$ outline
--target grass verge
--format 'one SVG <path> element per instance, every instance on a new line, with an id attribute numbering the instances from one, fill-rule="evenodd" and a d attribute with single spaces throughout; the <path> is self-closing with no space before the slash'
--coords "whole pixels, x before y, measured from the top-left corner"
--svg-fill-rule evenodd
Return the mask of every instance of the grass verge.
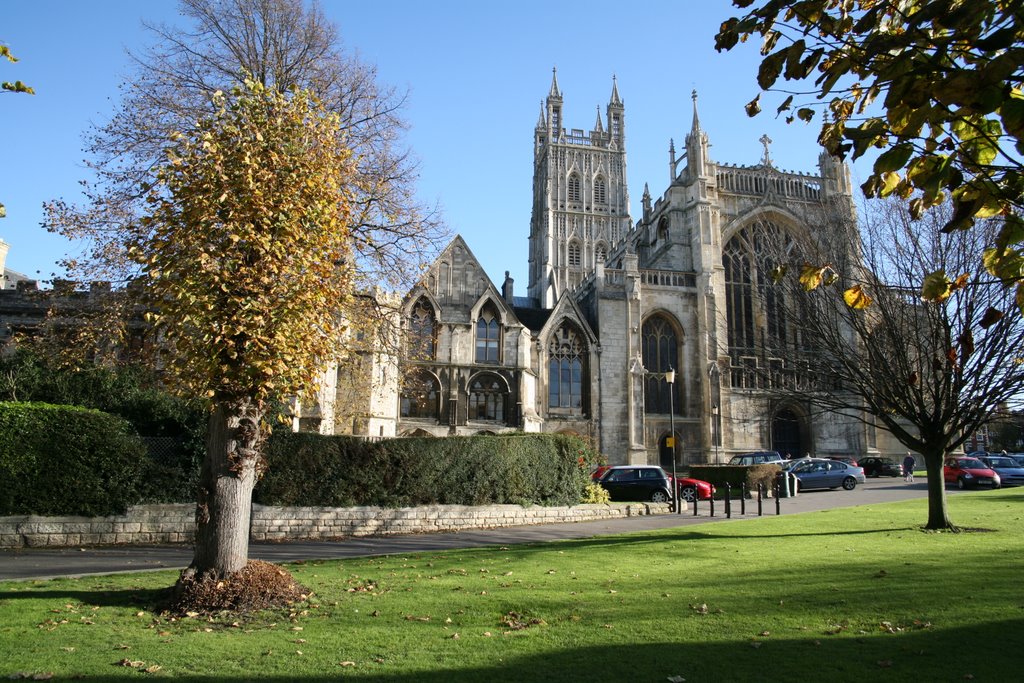
<path id="1" fill-rule="evenodd" d="M 957 534 L 924 533 L 925 500 L 700 525 L 671 530 L 543 544 L 289 565 L 294 577 L 314 591 L 313 599 L 290 610 L 238 617 L 169 619 L 153 611 L 176 574 L 159 572 L 69 580 L 0 583 L 0 678 L 52 675 L 52 679 L 119 680 L 128 679 L 316 681 L 336 680 L 433 682 L 464 681 L 742 681 L 814 679 L 832 681 L 1008 680 L 1018 675 L 1020 655 L 1014 647 L 991 647 L 1024 627 L 1024 599 L 1018 586 L 1024 555 L 1024 489 L 1003 489 L 950 497 L 951 516 L 958 524 L 987 531 Z"/>

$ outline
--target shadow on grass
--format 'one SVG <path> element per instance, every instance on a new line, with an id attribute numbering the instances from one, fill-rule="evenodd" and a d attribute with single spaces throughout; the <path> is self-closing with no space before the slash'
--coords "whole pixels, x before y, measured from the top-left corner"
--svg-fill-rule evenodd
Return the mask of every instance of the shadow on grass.
<path id="1" fill-rule="evenodd" d="M 84 589 L 72 586 L 65 588 L 58 588 L 50 584 L 44 589 L 37 590 L 30 588 L 14 591 L 0 591 L 0 602 L 11 602 L 24 599 L 37 600 L 55 599 L 65 602 L 74 601 L 88 606 L 103 607 L 117 607 L 137 609 L 158 612 L 164 608 L 170 596 L 171 586 L 159 588 L 140 588 L 108 590 L 102 588 Z"/>
<path id="2" fill-rule="evenodd" d="M 402 655 L 383 653 L 378 661 L 336 662 L 333 670 L 314 675 L 267 675 L 254 666 L 246 675 L 225 675 L 213 670 L 197 676 L 164 669 L 177 681 L 260 681 L 267 682 L 359 680 L 371 683 L 536 682 L 595 681 L 663 681 L 677 678 L 693 681 L 726 680 L 730 681 L 805 680 L 811 671 L 813 680 L 832 681 L 1011 680 L 1019 678 L 1019 656 L 1014 648 L 983 648 L 993 633 L 1019 633 L 1024 626 L 1024 618 L 981 623 L 959 629 L 908 625 L 895 632 L 851 633 L 808 633 L 793 637 L 773 633 L 767 636 L 752 634 L 750 640 L 721 642 L 614 644 L 520 655 L 510 651 L 489 665 L 460 664 L 457 652 L 439 659 L 433 670 L 396 671 L 394 667 Z M 96 681 L 116 679 L 114 675 L 80 675 L 77 680 Z"/>

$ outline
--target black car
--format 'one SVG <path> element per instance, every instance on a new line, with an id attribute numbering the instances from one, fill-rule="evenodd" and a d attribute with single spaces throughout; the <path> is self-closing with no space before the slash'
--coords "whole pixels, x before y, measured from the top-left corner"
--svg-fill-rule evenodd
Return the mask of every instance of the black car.
<path id="1" fill-rule="evenodd" d="M 890 458 L 877 456 L 870 456 L 858 459 L 858 464 L 864 471 L 865 476 L 870 477 L 878 477 L 883 476 L 898 477 L 903 475 L 902 466 Z"/>
<path id="2" fill-rule="evenodd" d="M 604 473 L 599 481 L 600 485 L 609 492 L 612 501 L 637 501 L 668 502 L 671 498 L 671 488 L 669 476 L 659 466 L 636 465 L 613 466 Z"/>

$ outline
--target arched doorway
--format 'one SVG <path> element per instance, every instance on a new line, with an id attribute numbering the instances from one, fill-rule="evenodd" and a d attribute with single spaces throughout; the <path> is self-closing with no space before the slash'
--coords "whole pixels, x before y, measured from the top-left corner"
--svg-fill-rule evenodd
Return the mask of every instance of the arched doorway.
<path id="1" fill-rule="evenodd" d="M 784 409 L 778 412 L 772 422 L 772 442 L 773 448 L 785 457 L 787 454 L 795 458 L 803 456 L 803 442 L 799 418 L 792 410 Z"/>
<path id="2" fill-rule="evenodd" d="M 659 465 L 665 470 L 671 474 L 673 465 L 673 448 L 669 445 L 670 434 L 664 434 L 659 440 Z M 675 441 L 678 443 L 678 436 Z"/>

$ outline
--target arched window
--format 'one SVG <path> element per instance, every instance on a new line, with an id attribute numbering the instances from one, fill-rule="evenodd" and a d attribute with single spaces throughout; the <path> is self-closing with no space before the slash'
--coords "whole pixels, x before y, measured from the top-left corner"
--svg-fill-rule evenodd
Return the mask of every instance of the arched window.
<path id="1" fill-rule="evenodd" d="M 599 263 L 604 264 L 607 259 L 607 248 L 605 244 L 599 243 L 595 249 L 595 263 Z"/>
<path id="2" fill-rule="evenodd" d="M 585 406 L 585 396 L 588 392 L 589 386 L 588 382 L 586 346 L 582 335 L 575 326 L 565 323 L 559 327 L 548 344 L 549 364 L 549 408 L 583 411 Z"/>
<path id="3" fill-rule="evenodd" d="M 431 360 L 436 356 L 437 326 L 433 308 L 426 300 L 420 299 L 413 309 L 409 324 L 408 349 L 409 355 L 412 360 Z"/>
<path id="4" fill-rule="evenodd" d="M 573 242 L 569 243 L 568 252 L 568 266 L 574 268 L 579 268 L 581 265 L 581 248 L 578 242 Z"/>
<path id="5" fill-rule="evenodd" d="M 678 338 L 674 327 L 665 316 L 655 315 L 644 322 L 642 329 L 642 360 L 644 369 L 649 373 L 664 373 L 671 369 L 679 370 L 678 355 Z M 681 414 L 678 389 L 680 378 L 677 372 L 676 382 L 671 385 L 662 377 L 645 376 L 645 411 L 650 414 L 670 414 L 670 402 L 676 414 Z M 670 401 L 670 391 L 676 392 Z"/>
<path id="6" fill-rule="evenodd" d="M 607 192 L 605 179 L 601 176 L 596 176 L 594 183 L 594 202 L 600 204 L 607 204 Z"/>
<path id="7" fill-rule="evenodd" d="M 581 186 L 579 174 L 573 173 L 569 176 L 568 185 L 568 201 L 573 202 L 581 202 Z"/>
<path id="8" fill-rule="evenodd" d="M 499 359 L 499 353 L 501 338 L 501 325 L 493 306 L 487 305 L 482 309 L 476 324 L 476 352 L 475 357 L 477 363 L 497 363 Z"/>
<path id="9" fill-rule="evenodd" d="M 669 234 L 669 221 L 667 216 L 661 218 L 658 224 L 656 239 L 659 241 L 664 242 L 668 240 Z"/>
<path id="10" fill-rule="evenodd" d="M 507 393 L 504 382 L 497 376 L 489 374 L 477 375 L 471 382 L 469 389 L 469 420 L 482 420 L 503 422 L 505 417 L 507 398 Z"/>
<path id="11" fill-rule="evenodd" d="M 799 342 L 787 314 L 787 303 L 784 290 L 774 285 L 771 274 L 779 266 L 800 263 L 799 250 L 793 239 L 771 221 L 761 221 L 743 228 L 730 239 L 722 253 L 726 288 L 726 307 L 729 350 L 733 367 L 732 386 L 749 387 L 760 386 L 770 368 L 774 371 L 769 382 L 786 381 L 782 359 L 788 359 L 785 365 L 790 366 Z M 759 368 L 763 370 L 759 377 L 754 376 Z"/>
<path id="12" fill-rule="evenodd" d="M 400 416 L 404 418 L 437 419 L 439 414 L 439 396 L 440 392 L 438 380 L 429 373 L 420 371 L 412 374 L 403 379 L 401 394 Z"/>

